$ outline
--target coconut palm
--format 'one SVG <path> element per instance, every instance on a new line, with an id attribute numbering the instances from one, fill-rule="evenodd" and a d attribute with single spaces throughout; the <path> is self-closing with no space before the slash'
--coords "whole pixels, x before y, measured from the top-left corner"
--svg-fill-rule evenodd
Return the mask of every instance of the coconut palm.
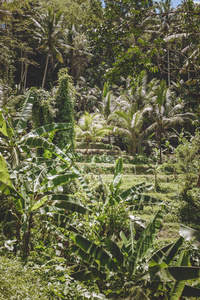
<path id="1" fill-rule="evenodd" d="M 86 144 L 86 154 L 88 151 L 90 142 L 101 140 L 104 136 L 109 134 L 111 130 L 108 128 L 106 122 L 101 114 L 98 113 L 90 114 L 86 111 L 85 114 L 81 116 L 76 127 L 76 135 L 77 139 L 85 140 Z"/>
<path id="2" fill-rule="evenodd" d="M 181 113 L 184 107 L 184 104 L 180 103 L 173 105 L 173 93 L 171 88 L 166 86 L 166 82 L 162 80 L 158 89 L 156 93 L 156 97 L 152 98 L 151 104 L 152 105 L 148 107 L 148 111 L 151 112 L 151 120 L 153 120 L 152 124 L 147 128 L 145 132 L 148 133 L 155 132 L 155 134 L 158 145 L 160 152 L 160 163 L 162 163 L 162 147 L 161 149 L 162 144 L 161 142 L 163 133 L 169 128 L 179 123 L 183 123 L 186 119 L 191 121 L 195 116 L 191 113 Z"/>
<path id="3" fill-rule="evenodd" d="M 135 155 L 144 137 L 144 130 L 145 116 L 150 108 L 151 107 L 147 104 L 155 97 L 155 93 L 158 87 L 158 80 L 151 80 L 148 84 L 146 71 L 142 71 L 137 77 L 133 79 L 129 78 L 126 80 L 126 84 L 127 88 L 119 97 L 115 99 L 115 107 L 110 113 L 108 118 L 108 122 L 110 122 L 115 126 L 113 131 L 124 137 L 128 140 L 128 144 L 129 152 L 133 155 Z"/>
<path id="4" fill-rule="evenodd" d="M 159 80 L 153 79 L 149 82 L 148 83 L 148 79 L 147 72 L 144 70 L 140 72 L 140 73 L 136 78 L 128 79 L 127 82 L 127 86 L 128 90 L 126 92 L 132 102 L 137 104 L 137 108 L 139 109 L 143 108 L 146 104 L 148 102 L 155 96 L 155 92 L 157 89 Z"/>
<path id="5" fill-rule="evenodd" d="M 128 142 L 128 147 L 129 151 L 132 155 L 136 155 L 137 150 L 140 145 L 142 141 L 144 136 L 143 131 L 144 119 L 145 113 L 149 110 L 148 106 L 145 106 L 143 109 L 139 110 L 133 109 L 125 111 L 126 110 L 117 110 L 112 113 L 108 119 L 111 124 L 114 124 L 113 132 L 118 134 L 121 136 L 126 138 Z"/>
<path id="6" fill-rule="evenodd" d="M 117 98 L 110 89 L 110 87 L 108 83 L 106 82 L 104 85 L 102 96 L 102 112 L 104 116 L 105 119 L 107 120 L 112 112 L 117 109 Z"/>
<path id="7" fill-rule="evenodd" d="M 41 21 L 40 23 L 35 19 L 33 19 L 34 22 L 36 26 L 35 36 L 36 40 L 37 38 L 41 44 L 37 49 L 46 52 L 46 60 L 45 67 L 42 84 L 42 88 L 44 88 L 45 81 L 50 57 L 52 65 L 54 65 L 54 58 L 55 56 L 57 60 L 62 63 L 63 62 L 63 58 L 59 48 L 63 47 L 68 48 L 66 47 L 70 48 L 67 44 L 63 43 L 63 37 L 66 33 L 62 26 L 62 13 L 63 12 L 59 11 L 55 13 L 49 6 L 46 15 L 40 15 L 39 17 Z"/>

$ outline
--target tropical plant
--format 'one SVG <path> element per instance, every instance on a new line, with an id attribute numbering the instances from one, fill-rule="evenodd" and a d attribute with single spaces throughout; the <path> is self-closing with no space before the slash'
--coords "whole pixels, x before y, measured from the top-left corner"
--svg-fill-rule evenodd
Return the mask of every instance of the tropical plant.
<path id="1" fill-rule="evenodd" d="M 144 131 L 148 134 L 154 132 L 156 137 L 156 139 L 160 153 L 160 163 L 162 163 L 162 136 L 165 131 L 170 128 L 178 124 L 182 124 L 186 120 L 192 121 L 194 119 L 194 115 L 191 112 L 181 113 L 184 107 L 184 103 L 173 104 L 172 98 L 173 94 L 171 88 L 166 86 L 166 82 L 162 80 L 156 92 L 156 96 L 151 101 L 151 107 L 147 107 L 153 120 L 152 124 Z"/>
<path id="2" fill-rule="evenodd" d="M 166 288 L 168 296 L 168 299 L 178 300 L 181 296 L 192 297 L 199 297 L 200 293 L 200 289 L 196 288 L 197 287 L 187 285 L 187 281 L 194 279 L 199 278 L 199 272 L 200 268 L 195 266 L 191 266 L 188 252 L 185 250 L 180 251 L 181 246 L 183 246 L 184 240 L 188 241 L 191 240 L 192 244 L 195 249 L 199 249 L 199 232 L 183 225 L 180 225 L 180 229 L 179 232 L 181 236 L 176 242 L 168 245 L 160 249 L 152 256 L 151 261 L 149 265 L 149 272 L 151 280 L 159 285 L 162 282 L 169 286 Z"/>
<path id="3" fill-rule="evenodd" d="M 51 124 L 54 120 L 56 115 L 55 102 L 55 101 L 51 94 L 43 89 L 31 88 L 30 90 L 30 94 L 33 100 L 33 106 L 31 119 L 33 128 L 34 129 L 47 124 Z"/>
<path id="4" fill-rule="evenodd" d="M 92 87 L 90 86 L 90 82 L 87 82 L 87 79 L 81 76 L 78 80 L 75 89 L 76 87 L 76 113 L 77 111 L 78 115 L 83 114 L 81 113 L 85 111 L 90 112 L 94 112 L 95 108 L 97 107 L 101 100 L 101 93 L 100 89 L 96 86 Z"/>
<path id="5" fill-rule="evenodd" d="M 41 50 L 47 53 L 46 56 L 46 60 L 44 73 L 41 87 L 44 88 L 47 73 L 49 62 L 50 57 L 51 59 L 52 66 L 54 66 L 54 58 L 55 56 L 57 60 L 62 63 L 63 62 L 63 58 L 59 48 L 63 47 L 64 48 L 69 48 L 68 44 L 63 43 L 63 39 L 62 38 L 65 33 L 66 35 L 66 33 L 62 26 L 62 12 L 60 11 L 54 12 L 49 6 L 48 9 L 45 15 L 40 14 L 39 19 L 40 19 L 39 23 L 36 19 L 33 18 L 34 23 L 36 27 L 35 36 L 36 39 L 38 39 L 40 44 L 37 50 Z"/>
<path id="6" fill-rule="evenodd" d="M 110 130 L 106 124 L 106 122 L 102 116 L 101 114 L 97 113 L 90 114 L 86 111 L 85 114 L 81 116 L 76 127 L 76 136 L 78 140 L 84 140 L 86 143 L 86 154 L 88 151 L 90 142 L 101 140 L 104 136 L 109 134 L 111 130 Z"/>
<path id="7" fill-rule="evenodd" d="M 196 174 L 199 168 L 199 164 L 198 161 L 197 156 L 199 149 L 198 141 L 195 137 L 191 137 L 190 141 L 189 141 L 185 138 L 183 138 L 181 142 L 178 146 L 175 151 L 175 156 L 177 160 L 177 167 L 180 171 L 184 173 L 183 182 L 182 195 L 185 200 L 187 199 L 187 193 L 190 188 L 191 188 L 192 184 L 196 178 L 197 177 L 193 175 Z"/>
<path id="8" fill-rule="evenodd" d="M 75 90 L 72 83 L 72 79 L 68 74 L 68 72 L 66 68 L 65 69 L 61 69 L 59 72 L 59 78 L 58 80 L 59 84 L 56 91 L 55 98 L 55 106 L 56 112 L 54 120 L 57 123 L 63 122 L 64 123 L 69 123 L 70 125 L 70 129 L 66 131 L 59 132 L 56 137 L 55 140 L 59 148 L 64 149 L 64 147 L 69 147 L 70 151 L 73 152 L 75 147 L 74 143 L 75 141 L 74 118 L 74 110 L 75 94 Z"/>
<path id="9" fill-rule="evenodd" d="M 131 154 L 134 155 L 137 153 L 139 146 L 140 146 L 144 136 L 143 132 L 144 118 L 145 115 L 149 109 L 149 107 L 147 106 L 140 110 L 137 110 L 137 105 L 135 104 L 130 103 L 128 99 L 126 97 L 125 100 L 121 99 L 120 102 L 120 108 L 115 110 L 109 117 L 107 121 L 114 125 L 113 132 L 114 134 L 118 134 L 122 137 L 127 139 L 128 149 Z"/>
<path id="10" fill-rule="evenodd" d="M 14 123 L 16 127 L 12 127 L 10 118 L 5 118 L 1 111 L 1 132 L 3 136 L 1 140 L 4 146 L 2 152 L 6 158 L 6 162 L 2 154 L 0 158 L 1 168 L 0 187 L 1 195 L 10 199 L 12 203 L 11 207 L 6 214 L 5 223 L 8 221 L 16 225 L 16 237 L 17 243 L 20 247 L 21 254 L 25 257 L 29 254 L 31 231 L 36 215 L 48 215 L 48 213 L 55 216 L 55 220 L 65 219 L 64 226 L 67 224 L 65 209 L 76 211 L 80 213 L 84 213 L 88 210 L 80 204 L 78 200 L 72 200 L 68 195 L 64 195 L 62 189 L 58 189 L 58 187 L 76 178 L 81 177 L 79 173 L 75 168 L 71 169 L 71 155 L 63 152 L 55 145 L 43 137 L 58 130 L 70 128 L 70 123 L 49 124 L 32 131 L 26 135 L 21 135 L 19 139 L 16 133 L 22 133 L 29 115 L 32 107 L 30 97 L 28 95 L 22 109 L 21 113 Z M 34 154 L 37 147 L 41 147 L 49 151 L 50 153 L 55 155 L 57 159 L 50 160 L 42 158 L 37 158 Z M 83 179 L 80 178 L 81 182 L 84 184 Z"/>

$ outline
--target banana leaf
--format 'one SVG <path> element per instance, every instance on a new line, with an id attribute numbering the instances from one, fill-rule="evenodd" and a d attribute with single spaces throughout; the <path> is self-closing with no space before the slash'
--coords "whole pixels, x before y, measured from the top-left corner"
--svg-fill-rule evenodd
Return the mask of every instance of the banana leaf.
<path id="1" fill-rule="evenodd" d="M 13 130 L 11 126 L 8 125 L 10 124 L 8 124 L 6 119 L 4 117 L 2 110 L 0 110 L 0 132 L 6 137 L 11 137 L 13 134 Z"/>
<path id="2" fill-rule="evenodd" d="M 181 224 L 180 226 L 179 233 L 181 236 L 185 238 L 185 240 L 189 240 L 194 239 L 192 243 L 192 245 L 193 245 L 195 249 L 199 250 L 200 248 L 200 231 L 195 230 L 191 228 Z"/>
<path id="3" fill-rule="evenodd" d="M 186 285 L 185 286 L 183 290 L 182 295 L 182 296 L 189 297 L 196 297 L 200 298 L 200 289 L 198 288 L 193 287 Z"/>
<path id="4" fill-rule="evenodd" d="M 124 261 L 124 256 L 117 244 L 111 240 L 107 238 L 105 239 L 105 243 L 107 247 L 107 248 L 110 252 L 112 255 L 112 257 L 116 259 L 117 263 L 120 263 L 118 264 L 123 265 Z"/>
<path id="5" fill-rule="evenodd" d="M 156 262 L 156 263 L 160 264 L 164 263 L 167 267 L 173 259 L 177 253 L 178 250 L 183 243 L 184 240 L 181 236 L 176 242 L 168 245 L 158 250 L 151 258 L 151 260 Z"/>
<path id="6" fill-rule="evenodd" d="M 53 189 L 64 184 L 68 183 L 70 181 L 75 180 L 73 179 L 78 178 L 78 175 L 74 173 L 69 173 L 67 174 L 57 174 L 59 175 L 50 176 L 42 183 L 41 187 L 38 188 L 38 192 L 39 191 L 45 192 Z"/>
<path id="7" fill-rule="evenodd" d="M 130 258 L 130 261 L 133 262 L 133 269 L 129 271 L 131 271 L 134 274 L 136 270 L 139 261 L 140 261 L 147 255 L 151 248 L 156 238 L 157 234 L 160 229 L 160 228 L 162 221 L 163 213 L 162 211 L 158 211 L 154 218 L 152 222 L 150 222 L 146 228 L 142 233 L 139 239 L 136 244 L 134 251 Z"/>
<path id="8" fill-rule="evenodd" d="M 91 242 L 85 238 L 77 234 L 73 234 L 72 238 L 77 245 L 85 252 L 95 259 L 95 260 L 99 265 L 108 269 L 111 271 L 117 272 L 118 270 L 118 268 L 116 264 L 108 254 L 103 249 L 92 242 Z"/>
<path id="9" fill-rule="evenodd" d="M 28 134 L 27 133 L 26 137 L 31 136 L 41 136 L 46 134 L 49 133 L 59 130 L 63 130 L 64 128 L 64 130 L 69 129 L 73 126 L 72 125 L 68 123 L 54 123 L 50 124 L 44 125 L 32 131 Z"/>
<path id="10" fill-rule="evenodd" d="M 42 148 L 49 150 L 52 154 L 54 154 L 58 157 L 65 162 L 70 164 L 71 163 L 71 159 L 68 154 L 63 153 L 59 148 L 52 143 L 48 141 L 42 137 L 34 136 L 29 135 L 29 136 L 26 137 L 26 136 L 21 139 L 21 140 L 17 142 L 19 145 L 24 147 L 29 146 L 35 147 Z"/>
<path id="11" fill-rule="evenodd" d="M 170 293 L 170 300 L 179 300 L 179 299 L 181 296 L 185 286 L 186 282 L 186 280 L 181 280 L 183 281 L 177 281 L 175 282 L 173 287 Z M 182 251 L 176 263 L 176 266 L 190 266 L 190 262 L 188 253 L 186 251 Z"/>
<path id="12" fill-rule="evenodd" d="M 165 282 L 171 282 L 178 281 L 195 279 L 200 277 L 200 267 L 181 266 L 173 266 L 175 267 L 162 268 L 158 268 L 158 270 L 156 276 L 154 276 L 154 281 Z"/>
<path id="13" fill-rule="evenodd" d="M 33 103 L 33 99 L 30 95 L 30 90 L 27 94 L 26 98 L 21 109 L 20 113 L 18 113 L 16 118 L 13 123 L 14 128 L 15 126 L 15 130 L 18 134 L 19 133 L 24 129 L 25 129 L 29 116 L 30 117 L 32 110 Z"/>

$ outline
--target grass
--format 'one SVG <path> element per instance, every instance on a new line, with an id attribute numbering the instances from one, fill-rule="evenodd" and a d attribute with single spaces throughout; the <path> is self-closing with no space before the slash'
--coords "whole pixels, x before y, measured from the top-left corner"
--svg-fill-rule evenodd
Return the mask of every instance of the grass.
<path id="1" fill-rule="evenodd" d="M 50 290 L 47 284 L 32 270 L 23 266 L 19 260 L 15 258 L 9 259 L 4 256 L 0 258 L 0 299 L 3 300 L 13 299 L 14 300 L 18 299 L 22 300 L 29 299 L 50 299 Z"/>

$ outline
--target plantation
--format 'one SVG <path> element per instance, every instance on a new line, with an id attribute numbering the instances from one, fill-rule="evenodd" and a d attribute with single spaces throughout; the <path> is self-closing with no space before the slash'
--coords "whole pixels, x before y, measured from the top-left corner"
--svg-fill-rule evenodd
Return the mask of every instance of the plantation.
<path id="1" fill-rule="evenodd" d="M 176 9 L 169 0 L 154 2 L 147 0 L 141 2 L 129 0 L 106 1 L 92 0 L 36 0 L 32 1 L 2 0 L 0 4 L 0 195 L 0 299 L 96 299 L 159 300 L 200 299 L 200 172 L 199 89 L 200 5 L 190 0 L 183 1 Z"/>

